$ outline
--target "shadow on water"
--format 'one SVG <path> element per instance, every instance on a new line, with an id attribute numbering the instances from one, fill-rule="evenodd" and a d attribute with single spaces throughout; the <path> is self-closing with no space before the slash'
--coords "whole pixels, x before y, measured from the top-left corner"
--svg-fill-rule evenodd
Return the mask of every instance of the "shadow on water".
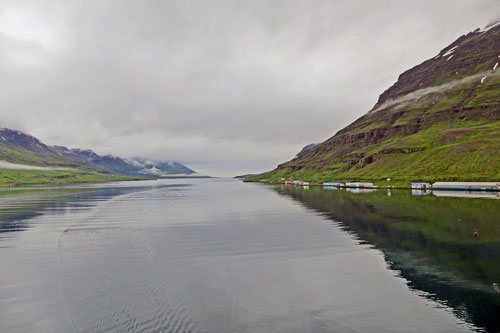
<path id="1" fill-rule="evenodd" d="M 332 191 L 319 188 L 304 189 L 287 186 L 280 186 L 273 188 L 280 194 L 291 197 L 305 206 L 322 214 L 356 237 L 362 243 L 368 244 L 382 251 L 390 268 L 396 271 L 404 278 L 412 289 L 425 296 L 451 307 L 457 316 L 475 325 L 481 330 L 500 332 L 500 239 L 500 200 L 493 200 L 477 198 L 439 197 L 432 195 L 415 196 L 409 191 L 378 191 L 363 193 L 350 192 L 343 190 Z M 478 237 L 472 235 L 477 229 Z"/>

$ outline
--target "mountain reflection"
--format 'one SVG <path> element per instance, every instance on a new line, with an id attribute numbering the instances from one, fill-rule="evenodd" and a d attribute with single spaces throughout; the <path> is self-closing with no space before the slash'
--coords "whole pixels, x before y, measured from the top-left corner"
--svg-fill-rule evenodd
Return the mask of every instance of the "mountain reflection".
<path id="1" fill-rule="evenodd" d="M 85 210 L 94 207 L 97 201 L 106 201 L 113 197 L 129 193 L 153 188 L 153 186 L 144 185 L 140 186 L 118 186 L 112 187 L 107 184 L 94 186 L 82 186 L 26 188 L 17 188 L 0 190 L 0 233 L 23 231 L 30 227 L 31 219 L 42 214 L 61 214 L 65 213 L 69 210 Z M 177 187 L 186 185 L 155 185 L 154 188 L 165 187 Z"/>
<path id="2" fill-rule="evenodd" d="M 280 186 L 274 188 L 278 193 L 291 197 L 304 205 L 321 213 L 356 236 L 359 240 L 383 251 L 390 268 L 398 272 L 407 282 L 412 289 L 427 297 L 434 299 L 453 308 L 457 316 L 488 331 L 500 331 L 500 282 L 500 201 L 484 199 L 479 197 L 497 197 L 488 193 L 474 193 L 467 197 L 467 193 L 443 192 L 436 195 L 422 195 L 408 191 L 379 191 L 358 193 L 341 190 L 334 191 L 315 188 L 305 191 L 294 187 Z M 473 232 L 478 231 L 478 236 L 474 237 Z"/>

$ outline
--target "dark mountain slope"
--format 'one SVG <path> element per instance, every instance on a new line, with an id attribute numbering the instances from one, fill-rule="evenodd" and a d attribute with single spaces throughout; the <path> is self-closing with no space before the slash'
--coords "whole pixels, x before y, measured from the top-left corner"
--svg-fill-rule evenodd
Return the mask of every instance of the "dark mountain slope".
<path id="1" fill-rule="evenodd" d="M 437 180 L 500 180 L 500 67 L 500 23 L 487 28 L 475 31 L 461 37 L 444 49 L 435 57 L 401 74 L 396 83 L 382 94 L 373 109 L 326 141 L 307 151 L 290 161 L 280 165 L 273 171 L 257 176 L 253 180 L 278 180 L 283 176 L 318 182 L 337 179 L 353 180 L 364 179 Z"/>

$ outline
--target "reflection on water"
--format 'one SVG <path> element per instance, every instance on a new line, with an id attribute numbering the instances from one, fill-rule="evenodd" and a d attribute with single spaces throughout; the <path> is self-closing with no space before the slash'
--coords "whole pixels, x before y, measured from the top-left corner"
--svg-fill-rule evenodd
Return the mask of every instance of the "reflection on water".
<path id="1" fill-rule="evenodd" d="M 346 188 L 345 190 L 352 193 L 368 193 L 376 191 L 376 189 L 358 188 Z"/>
<path id="2" fill-rule="evenodd" d="M 436 190 L 432 191 L 430 190 L 426 190 L 412 189 L 412 195 L 417 196 L 429 195 L 432 194 L 437 197 L 445 197 L 468 198 L 479 198 L 496 199 L 500 199 L 500 192 L 492 191 L 475 191 L 445 190 Z"/>
<path id="3" fill-rule="evenodd" d="M 431 192 L 437 197 L 446 197 L 467 198 L 479 198 L 496 199 L 500 199 L 500 192 L 482 191 L 450 191 L 441 190 L 437 191 L 435 191 Z"/>
<path id="4" fill-rule="evenodd" d="M 182 179 L 49 188 L 0 190 L 0 332 L 446 332 L 469 331 L 473 326 L 494 331 L 499 327 L 493 315 L 498 309 L 499 276 L 498 253 L 499 229 L 495 217 L 500 201 L 456 198 L 415 197 L 408 191 L 349 192 L 344 190 L 329 191 L 317 188 L 273 187 L 220 179 Z M 471 227 L 479 230 L 479 237 L 473 239 Z"/>
<path id="5" fill-rule="evenodd" d="M 49 213 L 54 214 L 62 214 L 85 210 L 95 207 L 98 202 L 108 200 L 113 197 L 131 192 L 161 187 L 183 186 L 185 185 L 163 185 L 145 186 L 141 185 L 131 186 L 125 183 L 116 183 L 115 187 L 110 187 L 109 184 L 103 184 L 98 187 L 91 187 L 87 185 L 60 187 L 16 188 L 0 190 L 0 233 L 26 230 L 29 226 L 30 220 L 34 217 Z"/>
<path id="6" fill-rule="evenodd" d="M 479 198 L 498 198 L 498 193 L 488 192 L 433 191 L 434 196 L 429 196 L 427 192 L 392 191 L 390 199 L 383 190 L 361 195 L 353 195 L 347 191 L 326 191 L 319 189 L 307 192 L 277 187 L 276 191 L 284 195 L 290 196 L 307 206 L 324 214 L 363 241 L 383 251 L 387 261 L 392 269 L 399 271 L 413 289 L 424 292 L 426 296 L 453 308 L 457 316 L 480 327 L 492 332 L 500 331 L 500 248 L 500 202 L 495 200 L 483 200 Z M 478 231 L 478 237 L 473 236 L 474 230 Z"/>
<path id="7" fill-rule="evenodd" d="M 339 190 L 339 188 L 335 186 L 323 186 L 323 189 L 326 190 Z"/>
<path id="8" fill-rule="evenodd" d="M 431 192 L 432 191 L 428 190 L 412 189 L 412 195 L 416 196 L 420 196 L 427 195 L 431 194 Z"/>

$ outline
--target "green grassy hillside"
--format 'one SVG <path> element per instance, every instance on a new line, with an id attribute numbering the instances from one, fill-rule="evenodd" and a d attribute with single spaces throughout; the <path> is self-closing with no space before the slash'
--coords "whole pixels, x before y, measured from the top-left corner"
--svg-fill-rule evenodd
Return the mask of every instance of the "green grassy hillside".
<path id="1" fill-rule="evenodd" d="M 29 151 L 21 149 L 15 148 L 0 144 L 0 160 L 5 161 L 11 163 L 27 165 L 37 166 L 66 167 L 83 167 L 84 165 L 75 162 L 67 159 L 62 158 L 54 154 L 46 154 L 42 155 Z"/>
<path id="2" fill-rule="evenodd" d="M 32 151 L 0 143 L 0 161 L 23 165 L 47 168 L 46 170 L 36 170 L 16 169 L 0 168 L 0 187 L 27 185 L 38 185 L 45 184 L 60 185 L 76 183 L 101 182 L 138 179 L 137 178 L 114 175 L 93 167 L 61 157 L 49 151 L 42 149 L 38 151 Z"/>
<path id="3" fill-rule="evenodd" d="M 283 178 L 299 179 L 317 183 L 336 180 L 350 181 L 361 180 L 381 181 L 390 178 L 399 182 L 451 180 L 474 181 L 500 180 L 500 98 L 500 68 L 497 68 L 500 61 L 500 26 L 485 32 L 476 31 L 461 37 L 434 57 L 402 74 L 396 83 L 382 94 L 372 110 L 340 131 L 336 135 L 292 160 L 280 165 L 275 170 L 253 177 L 251 181 L 276 182 Z"/>
<path id="4" fill-rule="evenodd" d="M 57 185 L 62 185 L 78 183 L 90 183 L 105 182 L 125 180 L 132 180 L 135 178 L 110 174 L 106 174 L 95 171 L 88 171 L 79 169 L 63 170 L 22 170 L 0 169 L 0 187 L 27 185 L 42 185 L 46 184 Z"/>

